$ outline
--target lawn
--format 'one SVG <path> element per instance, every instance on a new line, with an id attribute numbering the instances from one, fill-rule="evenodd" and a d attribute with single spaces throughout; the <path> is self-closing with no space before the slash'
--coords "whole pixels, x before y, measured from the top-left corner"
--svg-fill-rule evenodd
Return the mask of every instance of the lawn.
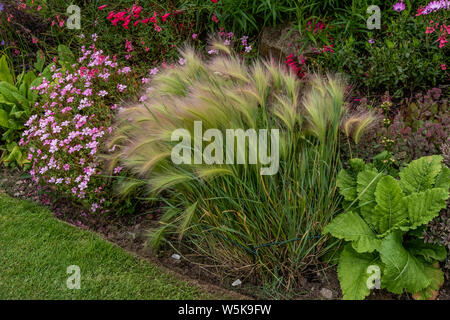
<path id="1" fill-rule="evenodd" d="M 213 297 L 194 285 L 178 279 L 146 261 L 136 258 L 91 232 L 82 230 L 55 219 L 49 211 L 31 202 L 16 200 L 4 195 L 0 195 L 0 299 L 208 299 Z M 81 280 L 80 289 L 68 289 L 66 283 L 71 274 L 65 273 L 70 265 L 80 266 Z"/>

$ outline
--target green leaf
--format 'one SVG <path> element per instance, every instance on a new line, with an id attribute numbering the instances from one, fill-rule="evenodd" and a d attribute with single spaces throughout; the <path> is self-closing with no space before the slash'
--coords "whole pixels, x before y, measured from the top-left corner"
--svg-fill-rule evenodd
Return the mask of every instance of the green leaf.
<path id="1" fill-rule="evenodd" d="M 437 244 L 431 243 L 426 243 L 421 239 L 412 239 L 404 243 L 405 247 L 412 255 L 417 256 L 422 256 L 427 262 L 432 263 L 445 260 L 447 256 L 447 252 L 445 246 Z"/>
<path id="2" fill-rule="evenodd" d="M 19 102 L 14 94 L 14 93 L 18 94 L 19 93 L 17 88 L 13 85 L 5 81 L 1 81 L 0 84 L 0 93 L 6 101 L 10 102 L 11 103 L 18 104 Z"/>
<path id="3" fill-rule="evenodd" d="M 371 293 L 367 282 L 370 275 L 367 271 L 371 265 L 376 265 L 377 260 L 375 254 L 363 253 L 357 253 L 349 243 L 344 248 L 340 256 L 338 268 L 338 276 L 343 294 L 343 300 L 362 300 Z"/>
<path id="4" fill-rule="evenodd" d="M 365 221 L 366 221 L 375 227 L 376 221 L 375 217 L 373 214 L 374 209 L 376 205 L 375 193 L 377 184 L 382 175 L 375 170 L 366 170 L 359 173 L 357 177 L 357 190 L 359 201 L 359 206 L 361 214 Z"/>
<path id="5" fill-rule="evenodd" d="M 419 300 L 427 300 L 431 299 L 436 296 L 437 292 L 444 283 L 444 274 L 440 268 L 438 264 L 436 266 L 425 264 L 425 272 L 427 276 L 430 280 L 430 285 L 424 289 L 418 292 L 413 295 L 414 299 Z"/>
<path id="6" fill-rule="evenodd" d="M 434 155 L 436 156 L 431 156 L 423 157 L 419 159 L 413 161 L 405 168 L 399 174 L 400 178 L 400 182 L 401 186 L 405 193 L 409 194 L 415 192 L 425 191 L 427 189 L 432 188 L 435 182 L 435 179 L 441 171 L 442 167 L 441 163 L 444 157 Z"/>
<path id="7" fill-rule="evenodd" d="M 72 68 L 71 66 L 75 63 L 75 59 L 74 55 L 70 49 L 70 48 L 64 45 L 60 44 L 58 47 L 58 55 L 60 60 L 60 64 L 64 67 L 69 70 L 73 69 Z"/>
<path id="8" fill-rule="evenodd" d="M 365 164 L 363 160 L 359 158 L 354 158 L 350 160 L 349 159 L 349 164 L 353 171 L 357 173 L 365 169 Z"/>
<path id="9" fill-rule="evenodd" d="M 436 181 L 434 187 L 437 188 L 441 188 L 447 191 L 449 190 L 450 186 L 450 170 L 448 167 L 444 166 L 440 174 L 437 176 Z"/>
<path id="10" fill-rule="evenodd" d="M 377 204 L 373 213 L 376 228 L 379 233 L 382 234 L 390 230 L 395 227 L 399 227 L 403 225 L 407 222 L 407 213 L 404 206 L 403 200 L 404 196 L 397 180 L 396 180 L 391 176 L 384 176 L 379 181 L 376 188 L 375 195 Z"/>
<path id="11" fill-rule="evenodd" d="M 356 179 L 346 170 L 342 169 L 339 173 L 337 177 L 337 184 L 339 188 L 340 193 L 344 198 L 347 201 L 354 201 L 357 197 L 356 183 Z"/>
<path id="12" fill-rule="evenodd" d="M 0 81 L 4 81 L 9 83 L 13 85 L 14 83 L 14 81 L 12 73 L 9 68 L 7 61 L 7 57 L 8 56 L 4 55 L 0 58 Z"/>
<path id="13" fill-rule="evenodd" d="M 443 189 L 438 188 L 434 188 L 418 193 L 414 193 L 404 198 L 404 203 L 407 208 L 407 212 L 409 220 L 409 228 L 414 229 L 421 225 L 426 224 L 432 220 L 435 217 L 439 215 L 440 210 L 446 207 L 446 201 L 448 197 L 448 192 Z"/>
<path id="14" fill-rule="evenodd" d="M 376 234 L 372 231 L 364 220 L 355 212 L 347 212 L 339 215 L 330 222 L 324 229 L 325 234 L 329 233 L 335 237 L 341 239 L 348 241 L 352 241 L 352 245 L 355 250 L 360 253 L 368 252 L 372 252 L 379 249 L 381 242 L 380 240 L 376 238 Z"/>
<path id="15" fill-rule="evenodd" d="M 385 267 L 382 279 L 382 286 L 386 288 L 393 293 L 400 294 L 405 290 L 410 293 L 415 293 L 420 291 L 429 286 L 431 281 L 426 273 L 424 265 L 422 262 L 408 252 L 402 245 L 402 233 L 397 231 L 387 235 L 383 240 L 381 245 L 380 254 L 381 259 Z"/>
<path id="16" fill-rule="evenodd" d="M 0 110 L 0 127 L 9 128 L 9 116 L 7 112 L 5 110 L 1 109 Z"/>
<path id="17" fill-rule="evenodd" d="M 37 60 L 34 65 L 35 69 L 40 73 L 42 72 L 45 62 L 45 56 L 41 49 L 36 54 L 36 58 Z"/>

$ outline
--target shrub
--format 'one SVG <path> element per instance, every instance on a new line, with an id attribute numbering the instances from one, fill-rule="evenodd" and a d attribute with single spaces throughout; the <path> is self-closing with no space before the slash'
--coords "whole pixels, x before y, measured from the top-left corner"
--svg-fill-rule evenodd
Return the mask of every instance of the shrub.
<path id="1" fill-rule="evenodd" d="M 423 240 L 423 227 L 439 214 L 440 210 L 446 207 L 446 202 L 450 185 L 450 170 L 442 164 L 442 156 L 430 156 L 413 161 L 399 173 L 400 181 L 379 171 L 372 165 L 365 164 L 362 159 L 354 159 L 350 161 L 351 168 L 340 172 L 338 176 L 338 187 L 345 200 L 344 213 L 340 214 L 325 228 L 325 232 L 347 242 L 339 257 L 338 275 L 345 299 L 363 299 L 370 293 L 371 287 L 369 281 L 370 269 L 378 268 L 378 276 L 381 276 L 381 286 L 394 293 L 399 294 L 406 292 L 413 293 L 417 299 L 428 299 L 434 297 L 444 281 L 443 273 L 436 262 L 445 260 L 447 254 L 444 246 L 425 244 Z"/>
<path id="2" fill-rule="evenodd" d="M 250 68 L 233 55 L 216 55 L 207 63 L 189 49 L 183 53 L 185 65 L 165 71 L 153 80 L 154 86 L 148 89 L 147 103 L 130 106 L 120 113 L 116 137 L 111 143 L 121 143 L 120 149 L 111 162 L 111 169 L 119 163 L 139 177 L 122 184 L 121 191 L 125 193 L 137 186 L 145 186 L 153 199 L 156 194 L 164 194 L 166 206 L 160 227 L 152 232 L 149 244 L 158 249 L 166 240 L 176 245 L 176 240 L 185 238 L 190 248 L 233 270 L 257 276 L 266 283 L 295 283 L 298 272 L 315 262 L 328 251 L 333 250 L 333 245 L 325 242 L 320 233 L 336 211 L 339 201 L 335 186 L 335 176 L 339 169 L 338 138 L 342 118 L 346 115 L 343 83 L 331 76 L 325 79 L 315 76 L 302 100 L 301 90 L 303 86 L 294 73 L 288 73 L 274 62 L 255 62 Z M 274 175 L 261 175 L 261 164 L 255 165 L 218 164 L 176 165 L 171 159 L 172 150 L 178 144 L 170 138 L 174 130 L 184 127 L 186 135 L 194 133 L 194 121 L 202 121 L 203 129 L 217 129 L 225 135 L 227 129 L 279 129 L 279 172 Z M 353 125 L 351 130 L 358 135 L 368 118 L 348 119 Z M 244 159 L 249 159 L 251 153 L 227 144 L 226 152 L 244 152 Z M 257 142 L 250 138 L 246 146 L 256 152 Z M 230 52 L 224 44 L 217 44 L 212 50 Z M 219 142 L 216 137 L 209 147 L 215 146 Z M 270 145 L 276 146 L 272 137 Z M 205 156 L 205 162 L 212 160 Z"/>
<path id="3" fill-rule="evenodd" d="M 356 2 L 344 10 L 340 10 L 334 15 L 325 20 L 327 27 L 317 34 L 307 34 L 314 40 L 307 42 L 316 49 L 309 52 L 303 50 L 309 45 L 303 44 L 301 53 L 306 55 L 306 61 L 314 69 L 324 69 L 347 74 L 353 83 L 366 94 L 381 94 L 387 90 L 395 97 L 401 97 L 418 90 L 424 90 L 433 86 L 443 85 L 448 77 L 445 64 L 448 54 L 447 35 L 449 31 L 447 25 L 448 10 L 441 10 L 427 14 L 415 14 L 420 5 L 424 5 L 422 1 L 405 2 L 406 8 L 403 12 L 398 12 L 393 9 L 391 2 L 385 0 L 385 5 L 376 2 L 361 1 L 360 6 Z M 379 4 L 381 9 L 381 30 L 369 30 L 366 25 L 366 20 L 369 16 L 365 10 L 372 4 Z M 332 46 L 332 50 L 320 50 L 324 46 Z M 308 41 L 308 38 L 302 38 L 301 41 Z M 430 20 L 435 22 L 430 26 Z"/>
<path id="4" fill-rule="evenodd" d="M 369 159 L 383 150 L 387 150 L 391 152 L 400 165 L 403 163 L 408 163 L 412 160 L 424 156 L 436 154 L 440 154 L 443 145 L 450 142 L 449 138 L 450 130 L 450 115 L 448 105 L 448 99 L 441 89 L 437 88 L 433 88 L 425 94 L 417 93 L 414 99 L 406 99 L 395 105 L 388 101 L 384 102 L 381 106 L 391 105 L 386 111 L 384 121 L 380 121 L 364 138 L 362 142 L 355 148 L 358 154 L 365 159 Z M 361 104 L 361 108 L 366 108 L 367 106 Z M 378 111 L 382 111 L 381 107 Z"/>
<path id="5" fill-rule="evenodd" d="M 44 77 L 41 84 L 33 88 L 42 98 L 36 105 L 32 115 L 25 124 L 27 128 L 24 132 L 20 144 L 28 147 L 29 151 L 28 160 L 32 163 L 30 172 L 34 182 L 46 184 L 50 186 L 61 195 L 71 198 L 88 206 L 92 212 L 104 211 L 115 203 L 110 194 L 110 181 L 102 175 L 102 162 L 98 155 L 101 151 L 105 152 L 103 142 L 112 129 L 110 125 L 114 117 L 116 104 L 126 91 L 133 93 L 133 88 L 138 88 L 138 84 L 134 83 L 131 69 L 127 67 L 120 68 L 114 57 L 106 56 L 94 44 L 88 48 L 82 46 L 81 51 L 82 55 L 76 63 L 73 55 L 67 47 L 62 46 L 58 49 L 61 53 L 60 68 L 55 64 L 50 65 L 51 77 Z M 115 174 L 120 173 L 120 168 L 116 168 Z"/>
<path id="6" fill-rule="evenodd" d="M 52 35 L 57 39 L 58 43 L 62 43 L 74 50 L 80 47 L 80 34 L 96 34 L 97 42 L 102 44 L 102 48 L 106 54 L 116 55 L 119 60 L 132 62 L 137 73 L 141 67 L 145 73 L 152 66 L 178 57 L 177 46 L 181 46 L 187 39 L 191 39 L 193 33 L 199 34 L 205 31 L 204 21 L 209 21 L 202 10 L 199 14 L 196 8 L 188 9 L 181 0 L 143 1 L 126 0 L 118 2 L 112 1 L 87 1 L 51 0 L 47 1 L 37 0 L 27 7 L 27 11 L 41 16 L 50 26 Z M 80 30 L 67 28 L 68 15 L 67 8 L 74 3 L 81 8 L 81 17 Z M 48 53 L 52 53 L 51 47 Z"/>
<path id="7" fill-rule="evenodd" d="M 429 225 L 424 234 L 424 238 L 426 243 L 432 243 L 445 246 L 448 253 L 450 250 L 450 209 L 447 205 L 447 208 L 442 211 L 440 215 L 433 220 Z M 443 267 L 445 271 L 446 279 L 450 281 L 450 255 L 448 255 Z"/>
<path id="8" fill-rule="evenodd" d="M 23 166 L 27 161 L 22 149 L 18 145 L 21 133 L 24 127 L 25 122 L 31 114 L 32 107 L 37 99 L 37 94 L 30 89 L 32 85 L 40 81 L 33 71 L 23 72 L 16 77 L 13 68 L 8 67 L 8 57 L 4 54 L 0 59 L 0 128 L 1 140 L 0 149 L 2 153 L 0 157 L 0 163 L 7 165 L 16 165 Z"/>

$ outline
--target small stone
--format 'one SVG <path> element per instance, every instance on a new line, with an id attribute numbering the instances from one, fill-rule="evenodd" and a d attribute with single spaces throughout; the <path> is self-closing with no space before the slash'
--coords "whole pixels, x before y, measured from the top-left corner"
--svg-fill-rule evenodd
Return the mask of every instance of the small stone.
<path id="1" fill-rule="evenodd" d="M 240 279 L 236 279 L 238 280 L 235 280 L 232 284 L 233 287 L 238 286 L 242 284 L 242 281 Z"/>
<path id="2" fill-rule="evenodd" d="M 320 291 L 321 296 L 325 298 L 326 299 L 332 299 L 333 297 L 333 293 L 330 289 L 324 288 L 323 287 Z"/>
<path id="3" fill-rule="evenodd" d="M 176 254 L 173 254 L 171 257 L 176 260 L 180 260 L 181 256 L 180 258 L 180 255 Z"/>

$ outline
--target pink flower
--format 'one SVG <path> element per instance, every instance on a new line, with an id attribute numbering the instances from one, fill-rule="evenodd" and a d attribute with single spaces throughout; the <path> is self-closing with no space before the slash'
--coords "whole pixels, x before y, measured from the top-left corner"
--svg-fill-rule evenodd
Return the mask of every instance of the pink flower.
<path id="1" fill-rule="evenodd" d="M 127 87 L 126 85 L 121 84 L 117 84 L 117 87 L 118 91 L 122 93 Z"/>
<path id="2" fill-rule="evenodd" d="M 428 34 L 432 33 L 436 30 L 432 27 L 427 26 L 426 32 L 424 33 Z"/>
<path id="3" fill-rule="evenodd" d="M 104 8 L 108 6 L 109 5 L 101 5 L 103 6 L 99 6 L 98 9 L 100 11 L 104 9 Z"/>
<path id="4" fill-rule="evenodd" d="M 446 64 L 441 64 L 441 69 L 445 71 L 446 69 Z"/>
<path id="5" fill-rule="evenodd" d="M 403 2 L 399 2 L 393 5 L 393 9 L 398 12 L 401 12 L 405 10 L 405 8 L 406 8 L 404 3 Z"/>
<path id="6" fill-rule="evenodd" d="M 197 39 L 198 35 L 199 34 L 193 33 L 192 35 L 192 39 L 195 39 L 193 40 Z"/>

